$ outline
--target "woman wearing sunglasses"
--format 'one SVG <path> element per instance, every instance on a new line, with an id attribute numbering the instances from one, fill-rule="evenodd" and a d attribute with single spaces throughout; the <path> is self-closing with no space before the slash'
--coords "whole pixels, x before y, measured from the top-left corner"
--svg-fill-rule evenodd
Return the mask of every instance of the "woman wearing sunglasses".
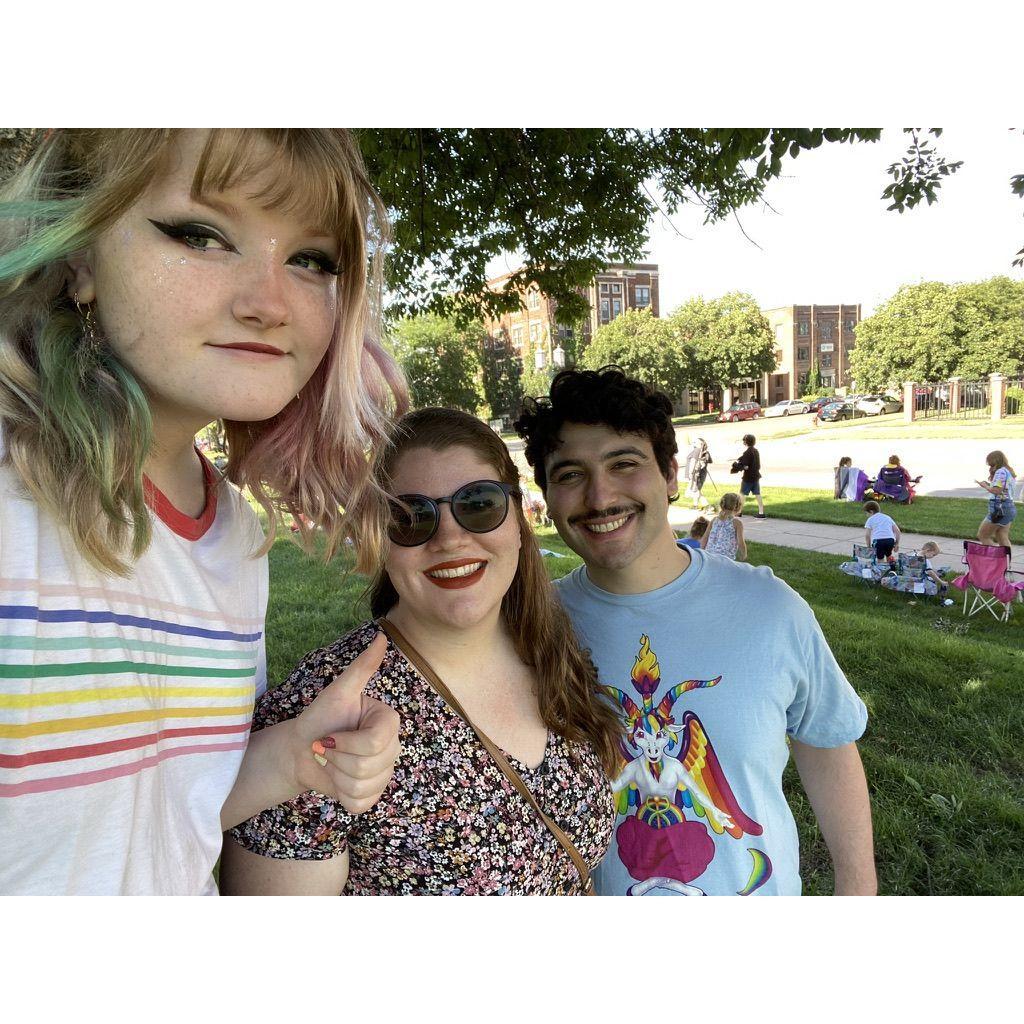
<path id="1" fill-rule="evenodd" d="M 356 815 L 314 791 L 261 813 L 234 830 L 225 846 L 221 876 L 222 891 L 234 894 L 575 894 L 588 890 L 588 872 L 605 853 L 615 818 L 608 776 L 613 766 L 617 727 L 613 712 L 595 698 L 595 673 L 554 596 L 534 538 L 522 511 L 517 471 L 501 438 L 473 416 L 452 410 L 424 409 L 405 416 L 376 464 L 376 482 L 392 496 L 386 556 L 371 590 L 373 620 L 304 659 L 285 683 L 266 694 L 256 709 L 254 730 L 294 717 L 382 630 L 388 634 L 388 653 L 365 693 L 394 707 L 400 714 L 402 751 L 389 786 L 372 810 Z"/>

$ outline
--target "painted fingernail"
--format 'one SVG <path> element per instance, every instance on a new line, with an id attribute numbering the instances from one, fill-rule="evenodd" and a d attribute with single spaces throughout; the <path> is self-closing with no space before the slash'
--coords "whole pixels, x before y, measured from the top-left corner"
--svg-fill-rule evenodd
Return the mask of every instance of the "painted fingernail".
<path id="1" fill-rule="evenodd" d="M 318 753 L 314 753 L 313 756 L 315 761 L 322 767 L 327 767 L 328 763 L 327 759 Z"/>
<path id="2" fill-rule="evenodd" d="M 311 744 L 311 748 L 316 755 L 324 755 L 327 749 L 319 739 Z"/>
<path id="3" fill-rule="evenodd" d="M 334 738 L 331 736 L 326 736 L 321 738 L 318 742 L 322 744 L 326 749 L 335 749 L 336 744 Z"/>

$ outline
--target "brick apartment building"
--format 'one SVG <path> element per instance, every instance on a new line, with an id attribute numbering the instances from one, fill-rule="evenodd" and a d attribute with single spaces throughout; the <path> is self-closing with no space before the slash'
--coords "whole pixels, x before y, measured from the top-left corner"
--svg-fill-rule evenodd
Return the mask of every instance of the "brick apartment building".
<path id="1" fill-rule="evenodd" d="M 855 344 L 857 326 L 861 319 L 861 304 L 837 305 L 793 305 L 763 311 L 776 338 L 776 366 L 773 372 L 763 375 L 760 380 L 747 382 L 734 389 L 733 401 L 756 400 L 768 406 L 780 400 L 798 398 L 807 382 L 814 362 L 819 367 L 824 386 L 838 388 L 851 386 L 850 356 Z"/>
<path id="2" fill-rule="evenodd" d="M 555 351 L 565 341 L 573 339 L 575 325 L 559 322 L 557 304 L 535 286 L 531 286 L 521 296 L 521 309 L 504 315 L 499 319 L 484 321 L 490 347 L 500 350 L 508 346 L 523 358 L 524 365 L 541 368 L 555 362 Z M 584 291 L 589 307 L 588 314 L 582 325 L 582 350 L 600 327 L 610 322 L 627 310 L 650 308 L 655 316 L 660 316 L 659 269 L 657 264 L 634 265 L 612 264 L 597 274 Z M 501 290 L 511 274 L 488 281 L 488 287 L 495 291 Z"/>

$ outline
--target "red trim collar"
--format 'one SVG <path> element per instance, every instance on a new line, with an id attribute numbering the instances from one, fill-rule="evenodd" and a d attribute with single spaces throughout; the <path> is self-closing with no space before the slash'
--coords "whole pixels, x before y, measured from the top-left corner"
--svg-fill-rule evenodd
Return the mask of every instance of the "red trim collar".
<path id="1" fill-rule="evenodd" d="M 171 502 L 147 476 L 143 476 L 145 501 L 157 517 L 177 535 L 187 540 L 195 541 L 201 538 L 208 530 L 216 517 L 217 501 L 217 475 L 212 465 L 197 449 L 196 453 L 202 465 L 204 477 L 205 503 L 203 511 L 198 519 L 188 516 L 175 507 Z"/>

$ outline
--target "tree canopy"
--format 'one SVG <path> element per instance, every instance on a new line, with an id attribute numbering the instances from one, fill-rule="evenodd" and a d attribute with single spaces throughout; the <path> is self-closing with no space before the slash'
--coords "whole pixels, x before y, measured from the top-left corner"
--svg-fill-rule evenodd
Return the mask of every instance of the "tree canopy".
<path id="1" fill-rule="evenodd" d="M 475 413 L 483 399 L 478 381 L 480 374 L 480 352 L 483 336 L 480 327 L 461 328 L 451 321 L 433 314 L 405 318 L 396 325 L 391 338 L 392 349 L 407 378 L 413 407 L 447 406 Z"/>
<path id="2" fill-rule="evenodd" d="M 583 353 L 580 366 L 585 369 L 596 369 L 609 364 L 617 364 L 628 374 L 664 391 L 670 395 L 678 395 L 687 382 L 681 350 L 673 338 L 671 328 L 666 320 L 655 317 L 649 309 L 629 310 L 598 330 Z"/>
<path id="3" fill-rule="evenodd" d="M 907 380 L 935 381 L 957 376 L 973 380 L 997 371 L 1014 376 L 1024 373 L 1024 285 L 1002 276 L 980 282 L 950 285 L 937 281 L 904 286 L 872 315 L 857 325 L 857 343 L 851 355 L 851 370 L 858 388 L 875 390 L 898 385 Z"/>
<path id="4" fill-rule="evenodd" d="M 360 129 L 359 140 L 371 176 L 392 216 L 394 241 L 388 274 L 392 311 L 399 315 L 427 310 L 467 318 L 500 314 L 518 308 L 520 290 L 533 281 L 556 302 L 567 323 L 583 315 L 584 300 L 579 292 L 607 262 L 642 262 L 652 213 L 671 214 L 688 203 L 704 208 L 707 223 L 717 221 L 760 199 L 767 185 L 782 174 L 787 161 L 826 143 L 876 142 L 882 130 L 865 128 L 557 129 Z M 942 129 L 904 129 L 910 136 L 907 157 L 887 168 L 891 181 L 881 195 L 896 212 L 935 201 L 943 180 L 962 165 L 946 161 L 933 146 Z M 523 265 L 497 293 L 486 287 L 486 267 L 493 258 L 508 253 L 522 253 Z M 1024 197 L 1023 175 L 1011 179 L 1012 190 Z"/>
<path id="5" fill-rule="evenodd" d="M 683 304 L 669 318 L 671 332 L 684 357 L 687 381 L 690 387 L 703 388 L 725 385 L 758 377 L 776 367 L 775 344 L 770 325 L 751 295 L 734 291 L 716 299 L 708 300 L 698 297 Z"/>
<path id="6" fill-rule="evenodd" d="M 757 128 L 549 129 L 393 128 L 356 131 L 370 175 L 390 212 L 394 239 L 388 267 L 389 311 L 396 317 L 422 312 L 456 313 L 462 322 L 515 309 L 523 286 L 533 281 L 556 302 L 569 323 L 584 313 L 580 289 L 608 262 L 642 262 L 652 213 L 671 214 L 688 203 L 704 208 L 707 222 L 715 222 L 760 199 L 767 185 L 783 173 L 787 162 L 820 145 L 878 141 L 881 128 Z M 935 201 L 944 179 L 962 164 L 945 160 L 934 148 L 942 129 L 908 129 L 907 156 L 887 168 L 891 181 L 881 195 L 898 212 Z M 26 156 L 44 134 L 37 129 L 0 129 L 0 181 Z M 493 257 L 521 252 L 525 263 L 498 293 L 486 288 L 486 267 Z M 1023 173 L 1010 179 L 1011 191 L 1024 198 Z M 1024 264 L 1024 248 L 1014 263 Z"/>

